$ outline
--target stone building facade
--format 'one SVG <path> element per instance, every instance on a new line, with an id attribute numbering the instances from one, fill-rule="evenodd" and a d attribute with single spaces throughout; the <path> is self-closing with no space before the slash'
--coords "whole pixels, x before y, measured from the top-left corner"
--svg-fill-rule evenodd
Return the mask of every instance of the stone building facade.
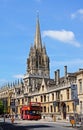
<path id="1" fill-rule="evenodd" d="M 56 118 L 65 119 L 70 115 L 73 115 L 74 113 L 79 114 L 83 114 L 83 73 L 83 69 L 79 69 L 77 72 L 73 73 L 71 73 L 67 72 L 67 66 L 64 66 L 64 76 L 62 77 L 60 77 L 60 70 L 58 69 L 54 72 L 55 76 L 54 75 L 54 79 L 50 79 L 50 68 L 49 63 L 50 61 L 46 51 L 46 47 L 42 43 L 40 28 L 39 18 L 37 18 L 36 29 L 36 31 L 34 40 L 34 44 L 35 45 L 31 46 L 29 56 L 27 59 L 27 69 L 26 73 L 21 81 L 13 84 L 11 85 L 6 85 L 6 86 L 1 88 L 0 91 L 0 99 L 7 102 L 6 103 L 7 112 L 11 114 L 18 114 L 20 117 L 20 109 L 23 105 L 27 105 L 29 101 L 30 102 L 41 102 L 42 108 L 42 118 L 50 118 L 48 117 L 54 118 L 56 115 Z M 72 86 L 77 86 L 77 98 L 75 102 L 74 103 L 74 99 L 72 99 Z"/>

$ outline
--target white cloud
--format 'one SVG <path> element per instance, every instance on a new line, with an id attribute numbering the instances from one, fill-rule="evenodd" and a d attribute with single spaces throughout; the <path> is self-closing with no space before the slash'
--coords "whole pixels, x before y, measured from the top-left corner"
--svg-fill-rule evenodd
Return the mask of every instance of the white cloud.
<path id="1" fill-rule="evenodd" d="M 77 11 L 78 13 L 83 15 L 83 9 L 80 9 Z"/>
<path id="2" fill-rule="evenodd" d="M 19 75 L 14 75 L 13 77 L 18 79 L 23 78 L 23 75 L 21 74 L 17 74 Z"/>
<path id="3" fill-rule="evenodd" d="M 71 18 L 73 18 L 73 19 L 77 17 L 78 17 L 82 18 L 83 16 L 83 9 L 80 9 L 75 12 L 71 14 Z"/>
<path id="4" fill-rule="evenodd" d="M 71 17 L 73 20 L 76 16 L 77 15 L 73 13 L 72 15 L 71 13 Z"/>
<path id="5" fill-rule="evenodd" d="M 61 31 L 53 30 L 46 30 L 48 31 L 43 31 L 43 36 L 46 37 L 46 36 L 52 38 L 56 40 L 58 40 L 65 43 L 71 44 L 77 47 L 80 47 L 80 43 L 76 41 L 78 40 L 75 39 L 75 36 L 73 32 L 72 31 L 60 30 Z"/>

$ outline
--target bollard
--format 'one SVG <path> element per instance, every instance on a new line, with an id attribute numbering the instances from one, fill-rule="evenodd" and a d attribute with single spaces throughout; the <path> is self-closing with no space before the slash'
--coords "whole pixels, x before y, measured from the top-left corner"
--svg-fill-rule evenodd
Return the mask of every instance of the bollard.
<path id="1" fill-rule="evenodd" d="M 56 122 L 56 116 L 54 116 L 54 122 Z"/>
<path id="2" fill-rule="evenodd" d="M 5 114 L 4 116 L 4 124 L 5 122 Z"/>
<path id="3" fill-rule="evenodd" d="M 11 123 L 14 123 L 14 116 L 12 116 L 11 121 Z"/>

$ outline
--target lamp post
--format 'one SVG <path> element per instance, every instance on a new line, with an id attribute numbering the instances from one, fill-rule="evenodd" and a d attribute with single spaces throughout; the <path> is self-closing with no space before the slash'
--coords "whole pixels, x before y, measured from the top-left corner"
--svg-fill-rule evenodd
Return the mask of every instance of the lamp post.
<path id="1" fill-rule="evenodd" d="M 81 124 L 82 122 L 82 101 L 80 101 L 80 114 Z"/>

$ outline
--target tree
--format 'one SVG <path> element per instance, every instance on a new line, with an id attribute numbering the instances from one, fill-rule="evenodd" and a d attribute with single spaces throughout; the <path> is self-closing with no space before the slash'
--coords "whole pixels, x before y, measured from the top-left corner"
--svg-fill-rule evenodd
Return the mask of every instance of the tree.
<path id="1" fill-rule="evenodd" d="M 2 101 L 0 99 L 0 114 L 3 114 L 4 112 L 4 106 Z"/>

